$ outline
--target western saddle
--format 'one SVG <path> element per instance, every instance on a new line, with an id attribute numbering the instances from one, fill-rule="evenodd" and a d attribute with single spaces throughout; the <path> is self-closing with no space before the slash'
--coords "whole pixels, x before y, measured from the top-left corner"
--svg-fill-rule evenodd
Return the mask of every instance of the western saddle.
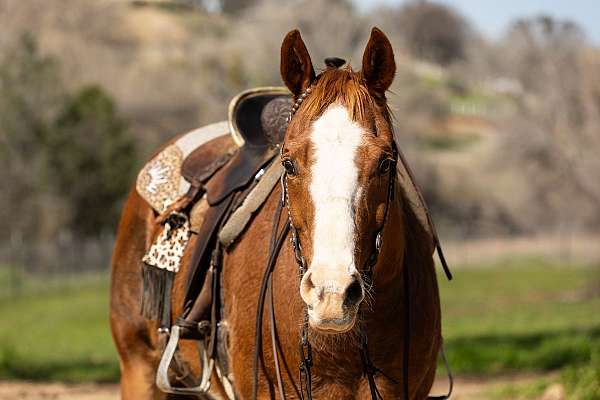
<path id="1" fill-rule="evenodd" d="M 159 344 L 163 353 L 156 379 L 157 386 L 164 392 L 178 394 L 203 394 L 208 397 L 212 370 L 216 370 L 231 398 L 235 397 L 227 363 L 227 326 L 221 321 L 220 280 L 220 264 L 222 251 L 235 242 L 279 180 L 282 173 L 281 164 L 275 160 L 287 126 L 287 116 L 292 104 L 291 94 L 285 88 L 265 87 L 252 89 L 241 93 L 230 102 L 228 121 L 209 125 L 178 137 L 152 158 L 139 173 L 136 187 L 139 193 L 158 214 L 157 222 L 163 225 L 163 230 L 143 259 L 143 288 L 141 311 L 146 318 L 159 322 Z M 191 233 L 198 234 L 194 248 L 189 248 L 191 267 L 187 280 L 183 315 L 171 317 L 171 293 L 173 278 L 178 269 L 188 239 Z M 202 370 L 199 384 L 177 352 L 177 346 L 180 339 L 198 340 Z M 202 223 L 195 224 L 196 207 L 204 201 Z M 182 243 L 181 249 L 173 256 L 173 248 Z"/>

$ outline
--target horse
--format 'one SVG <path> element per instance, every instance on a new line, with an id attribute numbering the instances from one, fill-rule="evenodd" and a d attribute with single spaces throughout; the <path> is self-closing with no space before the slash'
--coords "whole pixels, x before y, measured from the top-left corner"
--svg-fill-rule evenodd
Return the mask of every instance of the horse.
<path id="1" fill-rule="evenodd" d="M 373 27 L 363 55 L 360 72 L 332 58 L 318 75 L 298 29 L 287 33 L 281 47 L 280 73 L 294 100 L 280 155 L 284 171 L 280 185 L 276 185 L 241 237 L 223 256 L 222 277 L 223 319 L 228 326 L 229 365 L 234 379 L 234 391 L 237 398 L 303 398 L 308 377 L 312 399 L 344 399 L 391 398 L 426 399 L 433 384 L 442 340 L 440 302 L 432 254 L 434 245 L 409 203 L 404 186 L 395 184 L 397 152 L 386 93 L 394 79 L 396 67 L 392 46 L 383 32 Z M 128 195 L 121 218 L 112 261 L 110 320 L 113 337 L 120 357 L 122 399 L 149 399 L 165 397 L 153 384 L 160 356 L 156 323 L 139 316 L 141 258 L 159 232 L 156 214 L 133 188 Z M 256 319 L 265 268 L 273 251 L 272 231 L 287 223 L 288 230 L 283 233 L 266 292 L 271 299 L 269 310 Z M 182 313 L 186 276 L 191 266 L 186 252 L 172 288 L 172 315 Z M 194 342 L 181 342 L 178 349 L 193 375 L 201 373 Z M 216 373 L 212 373 L 211 397 L 227 399 L 227 393 Z M 187 248 L 192 248 L 197 237 L 191 237 Z M 255 355 L 256 343 L 260 343 L 260 354 Z M 297 365 L 304 366 L 303 374 L 298 374 Z M 282 245 L 289 239 L 294 245 Z M 275 326 L 277 337 L 271 335 Z"/>

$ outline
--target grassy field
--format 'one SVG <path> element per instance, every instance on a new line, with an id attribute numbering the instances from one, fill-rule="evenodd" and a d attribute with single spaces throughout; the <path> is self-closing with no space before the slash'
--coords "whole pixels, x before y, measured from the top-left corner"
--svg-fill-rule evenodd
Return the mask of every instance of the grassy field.
<path id="1" fill-rule="evenodd" d="M 439 276 L 443 311 L 443 322 L 446 350 L 452 370 L 459 376 L 470 375 L 487 376 L 518 373 L 540 373 L 541 377 L 524 384 L 509 384 L 488 394 L 489 399 L 525 399 L 538 398 L 549 384 L 559 382 L 565 385 L 569 398 L 587 400 L 600 399 L 600 295 L 598 289 L 600 270 L 599 266 L 562 266 L 536 260 L 520 260 L 481 267 L 461 268 L 454 270 L 455 280 L 449 282 Z M 549 371 L 558 371 L 550 378 L 544 376 Z"/>
<path id="2" fill-rule="evenodd" d="M 6 274 L 0 276 L 0 302 L 0 379 L 58 380 L 75 382 L 84 381 L 114 381 L 118 379 L 117 356 L 113 346 L 108 323 L 108 279 L 107 275 L 78 277 L 77 279 L 60 279 L 54 278 L 47 280 L 29 279 L 19 280 L 20 286 L 17 293 L 7 288 Z"/>
<path id="3" fill-rule="evenodd" d="M 568 365 L 575 365 L 588 362 L 594 345 L 600 345 L 600 295 L 593 296 L 592 283 L 600 281 L 600 269 L 591 267 L 579 266 L 564 267 L 537 261 L 520 261 L 483 268 L 456 269 L 454 281 L 448 283 L 440 276 L 441 293 L 443 308 L 443 324 L 448 356 L 452 366 L 457 372 L 472 374 L 487 374 L 517 371 L 535 371 L 552 370 Z"/>
<path id="4" fill-rule="evenodd" d="M 581 389 L 577 382 L 586 376 L 593 390 L 598 390 L 598 375 L 600 360 L 600 297 L 589 288 L 600 280 L 600 269 L 590 266 L 561 266 L 534 260 L 522 260 L 487 266 L 454 269 L 455 281 L 448 282 L 440 275 L 446 351 L 455 374 L 488 376 L 498 374 L 556 371 L 573 393 Z M 88 381 L 117 381 L 118 366 L 108 327 L 108 278 L 104 276 L 83 277 L 76 280 L 23 280 L 18 295 L 7 290 L 7 278 L 0 274 L 0 379 L 58 380 L 75 382 Z M 542 381 L 521 390 L 535 392 L 548 383 Z M 507 397 L 500 393 L 498 398 L 511 398 L 512 394 Z M 520 388 L 508 388 L 514 392 Z"/>

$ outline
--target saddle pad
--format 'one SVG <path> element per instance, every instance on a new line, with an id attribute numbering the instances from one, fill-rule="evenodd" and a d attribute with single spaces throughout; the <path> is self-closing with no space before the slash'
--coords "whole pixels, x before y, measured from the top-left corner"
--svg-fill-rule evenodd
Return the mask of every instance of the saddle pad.
<path id="1" fill-rule="evenodd" d="M 260 180 L 243 201 L 241 205 L 234 211 L 218 234 L 219 241 L 227 248 L 238 238 L 252 217 L 265 201 L 275 186 L 279 181 L 283 172 L 283 168 L 279 160 L 275 160 L 267 167 L 260 170 Z"/>
<path id="2" fill-rule="evenodd" d="M 228 121 L 221 121 L 196 129 L 181 136 L 162 150 L 143 167 L 138 175 L 136 183 L 136 189 L 140 195 L 156 212 L 161 213 L 170 205 L 187 193 L 191 185 L 182 177 L 181 168 L 184 161 L 194 150 L 211 140 L 224 135 L 229 135 L 230 128 Z"/>

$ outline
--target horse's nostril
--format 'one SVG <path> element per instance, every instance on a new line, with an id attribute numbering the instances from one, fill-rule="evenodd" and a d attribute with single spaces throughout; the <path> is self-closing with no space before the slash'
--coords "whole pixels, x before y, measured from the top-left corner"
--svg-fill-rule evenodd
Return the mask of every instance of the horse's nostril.
<path id="1" fill-rule="evenodd" d="M 363 291 L 362 286 L 359 280 L 355 279 L 347 288 L 345 292 L 344 306 L 348 307 L 356 305 L 363 299 Z"/>

